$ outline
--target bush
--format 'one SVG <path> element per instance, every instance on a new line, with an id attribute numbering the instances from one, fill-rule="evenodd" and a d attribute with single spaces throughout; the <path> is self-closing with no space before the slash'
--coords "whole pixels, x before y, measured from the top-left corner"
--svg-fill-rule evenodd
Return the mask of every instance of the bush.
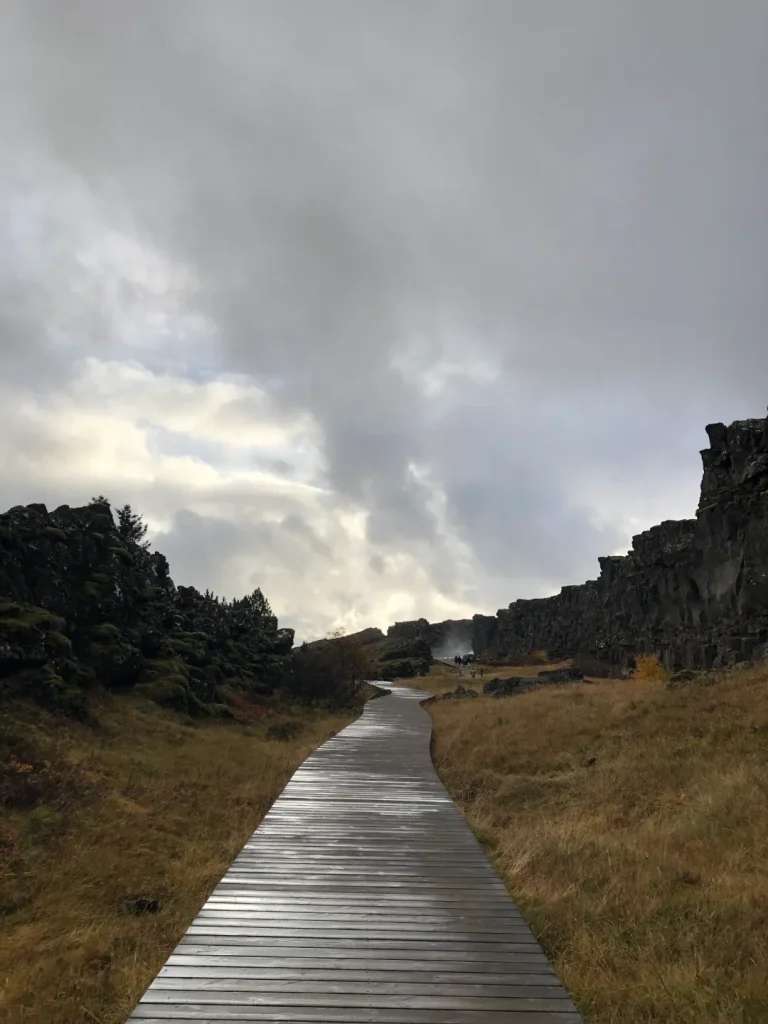
<path id="1" fill-rule="evenodd" d="M 273 723 L 266 731 L 266 739 L 286 741 L 294 738 L 301 732 L 303 727 L 301 723 L 290 719 Z"/>
<path id="2" fill-rule="evenodd" d="M 669 681 L 669 673 L 660 661 L 658 657 L 654 655 L 642 655 L 635 658 L 635 669 L 633 675 L 636 679 L 665 681 Z"/>
<path id="3" fill-rule="evenodd" d="M 304 645 L 293 655 L 293 689 L 301 699 L 311 701 L 325 701 L 334 706 L 343 706 L 352 703 L 358 696 L 370 672 L 369 656 L 361 645 L 353 639 L 341 637 Z"/>

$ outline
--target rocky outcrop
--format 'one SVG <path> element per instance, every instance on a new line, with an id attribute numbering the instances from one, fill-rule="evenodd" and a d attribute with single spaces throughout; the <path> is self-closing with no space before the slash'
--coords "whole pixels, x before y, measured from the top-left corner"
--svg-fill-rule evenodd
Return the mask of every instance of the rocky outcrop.
<path id="1" fill-rule="evenodd" d="M 527 676 L 494 677 L 484 684 L 483 693 L 498 697 L 512 696 L 549 685 L 581 682 L 584 677 L 581 671 L 573 667 L 568 667 L 560 669 L 541 671 L 534 675 Z"/>
<path id="2" fill-rule="evenodd" d="M 452 658 L 455 653 L 467 653 L 471 651 L 472 629 L 472 620 L 447 620 L 437 623 L 430 623 L 425 618 L 397 622 L 388 628 L 386 637 L 375 648 L 375 662 L 379 678 L 386 680 L 410 677 L 428 672 L 434 658 Z"/>
<path id="3" fill-rule="evenodd" d="M 51 512 L 42 504 L 15 507 L 0 516 L 0 693 L 30 694 L 53 706 L 81 713 L 88 689 L 99 685 L 114 689 L 134 688 L 155 700 L 187 712 L 204 713 L 220 710 L 229 688 L 262 693 L 290 684 L 293 630 L 281 629 L 261 591 L 230 603 L 188 587 L 175 587 L 165 558 L 115 523 L 108 502 L 99 500 L 79 509 L 64 505 Z"/>
<path id="4" fill-rule="evenodd" d="M 424 618 L 413 620 L 399 621 L 388 627 L 386 637 L 379 629 L 371 628 L 336 639 L 355 642 L 364 648 L 368 657 L 370 678 L 389 680 L 412 677 L 428 673 L 434 658 L 452 659 L 455 653 L 471 653 L 473 623 L 472 619 L 454 620 L 432 623 Z M 316 641 L 315 644 L 335 642 L 331 639 L 324 641 Z"/>
<path id="5" fill-rule="evenodd" d="M 388 629 L 386 637 L 380 629 L 373 627 L 352 634 L 315 641 L 303 646 L 310 649 L 336 644 L 355 645 L 364 652 L 367 676 L 372 679 L 391 680 L 398 678 L 408 678 L 428 672 L 431 662 L 430 644 L 423 633 L 430 626 L 426 619 L 397 623 Z"/>
<path id="6" fill-rule="evenodd" d="M 754 419 L 706 427 L 711 446 L 701 453 L 704 467 L 700 502 L 694 519 L 664 522 L 636 536 L 628 555 L 599 558 L 600 578 L 578 586 L 567 586 L 551 598 L 516 601 L 493 616 L 473 617 L 473 649 L 484 658 L 514 661 L 540 649 L 555 658 L 584 654 L 618 665 L 629 665 L 637 653 L 654 653 L 672 670 L 720 667 L 768 654 L 768 419 Z"/>
<path id="7" fill-rule="evenodd" d="M 472 647 L 473 623 L 471 619 L 453 620 L 446 620 L 436 623 L 430 623 L 424 618 L 414 620 L 397 622 L 388 628 L 387 637 L 391 642 L 400 641 L 413 645 L 418 648 L 417 656 L 428 658 L 451 658 L 458 653 L 462 654 L 471 653 Z"/>
<path id="8" fill-rule="evenodd" d="M 479 696 L 478 692 L 460 684 L 452 691 L 447 692 L 432 699 L 445 701 L 450 700 L 454 701 L 459 700 L 473 699 Z"/>

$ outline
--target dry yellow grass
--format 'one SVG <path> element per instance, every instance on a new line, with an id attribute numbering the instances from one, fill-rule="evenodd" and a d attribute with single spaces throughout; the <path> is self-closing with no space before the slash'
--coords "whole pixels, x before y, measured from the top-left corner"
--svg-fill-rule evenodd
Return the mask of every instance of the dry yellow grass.
<path id="1" fill-rule="evenodd" d="M 590 1024 L 766 1024 L 768 1008 L 768 667 L 737 672 L 714 683 L 669 690 L 662 682 L 641 679 L 552 687 L 513 698 L 433 703 L 434 753 L 439 772 L 482 840 Z"/>
<path id="2" fill-rule="evenodd" d="M 147 703 L 123 697 L 104 700 L 97 710 L 98 727 L 79 725 L 26 707 L 4 715 L 0 737 L 7 756 L 0 775 L 0 794 L 12 795 L 15 809 L 4 811 L 0 833 L 0 1019 L 7 1024 L 111 1024 L 122 1023 L 213 887 L 304 756 L 353 717 L 316 712 L 281 713 L 278 722 L 301 721 L 297 736 L 284 740 L 267 738 L 276 715 L 246 726 L 232 723 L 190 723 Z M 123 899 L 142 894 L 161 898 L 160 913 L 134 916 L 122 910 Z M 293 731 L 280 726 L 278 736 Z"/>
<path id="3" fill-rule="evenodd" d="M 480 663 L 461 667 L 441 662 L 434 663 L 428 675 L 398 681 L 398 685 L 409 686 L 427 691 L 432 694 L 440 694 L 453 690 L 459 685 L 482 692 L 482 684 L 493 678 L 508 678 L 512 676 L 534 676 L 544 669 L 560 668 L 570 664 L 570 660 L 521 666 L 507 665 L 499 666 Z"/>

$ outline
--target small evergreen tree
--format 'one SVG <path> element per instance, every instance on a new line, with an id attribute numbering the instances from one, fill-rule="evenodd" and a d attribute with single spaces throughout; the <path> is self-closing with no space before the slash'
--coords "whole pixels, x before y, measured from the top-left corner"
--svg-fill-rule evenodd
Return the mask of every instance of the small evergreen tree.
<path id="1" fill-rule="evenodd" d="M 146 551 L 149 547 L 149 542 L 144 540 L 148 528 L 139 513 L 134 513 L 130 505 L 127 504 L 117 510 L 118 531 L 122 538 L 128 542 L 139 545 Z"/>
<path id="2" fill-rule="evenodd" d="M 260 588 L 257 587 L 251 595 L 247 596 L 244 600 L 248 602 L 249 609 L 254 618 L 259 619 L 264 619 L 273 615 L 271 607 L 267 598 L 265 597 Z"/>

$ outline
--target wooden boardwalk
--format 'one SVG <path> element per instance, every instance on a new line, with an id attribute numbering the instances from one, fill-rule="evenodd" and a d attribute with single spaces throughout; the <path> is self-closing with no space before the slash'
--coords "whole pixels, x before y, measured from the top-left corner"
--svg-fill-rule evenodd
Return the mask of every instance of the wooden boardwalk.
<path id="1" fill-rule="evenodd" d="M 129 1019 L 146 1023 L 248 1021 L 395 1024 L 581 1024 L 581 1019 L 516 907 L 433 770 L 429 752 L 430 718 L 418 703 L 426 694 L 408 688 L 369 702 L 361 718 L 328 741 L 303 763 L 210 897 Z"/>

